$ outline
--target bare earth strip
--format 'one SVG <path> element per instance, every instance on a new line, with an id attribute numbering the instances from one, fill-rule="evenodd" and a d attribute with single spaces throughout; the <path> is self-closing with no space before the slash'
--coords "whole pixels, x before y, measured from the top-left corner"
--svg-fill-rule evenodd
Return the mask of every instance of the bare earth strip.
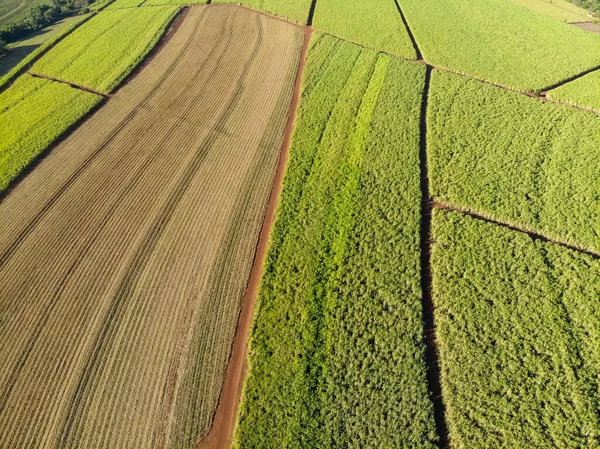
<path id="1" fill-rule="evenodd" d="M 218 399 L 278 160 L 304 37 L 303 29 L 234 6 L 191 8 L 175 35 L 141 72 L 56 149 L 0 203 L 0 402 L 0 440 L 5 447 L 67 448 L 138 448 L 190 446 L 208 431 Z"/>

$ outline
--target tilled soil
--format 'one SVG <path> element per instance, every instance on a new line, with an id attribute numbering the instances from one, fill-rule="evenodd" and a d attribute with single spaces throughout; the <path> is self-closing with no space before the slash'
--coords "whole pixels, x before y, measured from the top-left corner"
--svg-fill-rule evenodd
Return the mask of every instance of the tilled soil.
<path id="1" fill-rule="evenodd" d="M 218 399 L 278 160 L 303 42 L 303 29 L 236 7 L 191 7 L 177 32 L 147 66 L 53 151 L 5 197 L 0 206 L 0 407 L 0 441 L 7 447 L 67 448 L 189 447 L 208 431 Z"/>

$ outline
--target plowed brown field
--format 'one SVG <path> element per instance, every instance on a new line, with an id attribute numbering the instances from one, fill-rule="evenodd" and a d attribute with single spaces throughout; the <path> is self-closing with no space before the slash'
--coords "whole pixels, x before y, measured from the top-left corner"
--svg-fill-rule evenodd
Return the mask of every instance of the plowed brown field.
<path id="1" fill-rule="evenodd" d="M 277 164 L 304 37 L 303 29 L 233 6 L 190 8 L 178 31 L 144 69 L 40 163 L 0 204 L 0 448 L 120 448 L 190 447 L 208 430 L 216 405 Z"/>

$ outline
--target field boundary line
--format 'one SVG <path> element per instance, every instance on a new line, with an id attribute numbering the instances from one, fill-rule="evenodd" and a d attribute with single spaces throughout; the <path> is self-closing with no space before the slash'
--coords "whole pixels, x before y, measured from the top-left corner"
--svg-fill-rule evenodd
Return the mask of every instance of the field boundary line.
<path id="1" fill-rule="evenodd" d="M 305 24 L 309 27 L 311 27 L 313 23 L 315 12 L 316 12 L 317 0 L 312 0 L 311 3 L 310 9 L 309 10 L 309 14 L 307 20 L 307 24 Z"/>
<path id="2" fill-rule="evenodd" d="M 545 97 L 548 92 L 552 90 L 560 87 L 572 82 L 589 74 L 593 72 L 600 71 L 600 65 L 596 66 L 596 67 L 589 69 L 571 77 L 553 85 L 541 90 L 539 95 Z"/>
<path id="3" fill-rule="evenodd" d="M 552 238 L 528 228 L 495 219 L 489 215 L 480 213 L 475 211 L 446 203 L 433 201 L 432 208 L 437 209 L 451 211 L 495 225 L 513 231 L 528 235 L 531 239 L 541 241 L 546 243 L 550 243 L 588 256 L 595 260 L 600 260 L 600 253 L 585 247 Z"/>
<path id="4" fill-rule="evenodd" d="M 252 267 L 240 311 L 232 348 L 227 364 L 224 381 L 221 392 L 209 431 L 196 445 L 196 449 L 229 449 L 232 442 L 248 366 L 247 356 L 251 327 L 254 317 L 254 310 L 267 253 L 270 236 L 275 220 L 278 201 L 283 188 L 283 180 L 287 165 L 296 116 L 300 99 L 302 78 L 312 31 L 310 27 L 301 26 L 304 30 L 304 40 L 300 56 L 290 104 L 288 118 L 284 133 L 278 164 L 253 260 Z"/>
<path id="5" fill-rule="evenodd" d="M 427 150 L 427 114 L 431 74 L 432 68 L 427 65 L 421 104 L 419 154 L 421 201 L 421 227 L 420 231 L 421 283 L 423 314 L 422 318 L 424 326 L 423 331 L 423 340 L 425 344 L 425 358 L 428 389 L 431 394 L 430 398 L 432 402 L 436 432 L 439 438 L 439 448 L 448 448 L 448 430 L 445 418 L 445 408 L 443 403 L 440 376 L 440 364 L 437 351 L 435 332 L 434 308 L 432 291 L 431 241 L 432 243 L 431 226 L 433 204 L 430 199 Z"/>
<path id="6" fill-rule="evenodd" d="M 95 12 L 91 12 L 73 25 L 73 28 L 67 33 L 61 36 L 51 45 L 42 51 L 31 60 L 27 65 L 10 77 L 4 85 L 0 89 L 0 93 L 1 93 L 11 86 L 16 79 L 22 75 L 30 70 L 34 63 L 41 59 L 45 55 L 64 39 L 69 36 L 75 31 L 94 17 L 97 13 L 96 10 Z"/>
<path id="7" fill-rule="evenodd" d="M 97 91 L 88 87 L 69 81 L 47 75 L 41 74 L 35 72 L 27 71 L 26 73 L 31 76 L 37 78 L 44 79 L 55 82 L 68 85 L 73 88 L 87 92 L 93 94 L 98 95 L 104 98 L 110 98 L 110 94 L 106 94 L 102 92 Z"/>
<path id="8" fill-rule="evenodd" d="M 408 34 L 416 53 L 416 57 L 417 61 L 423 61 L 423 57 L 415 37 L 412 31 L 402 10 L 398 0 L 394 0 L 397 10 Z"/>

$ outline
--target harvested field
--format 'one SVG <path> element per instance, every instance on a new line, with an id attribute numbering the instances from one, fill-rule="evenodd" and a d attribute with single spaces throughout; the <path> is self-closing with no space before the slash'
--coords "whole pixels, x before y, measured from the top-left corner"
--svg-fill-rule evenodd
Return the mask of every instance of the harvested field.
<path id="1" fill-rule="evenodd" d="M 0 439 L 6 447 L 67 448 L 117 448 L 190 447 L 207 432 L 221 389 L 223 376 L 279 155 L 304 35 L 303 29 L 233 6 L 192 8 L 163 50 L 131 81 L 51 153 L 0 203 L 0 341 L 11 343 L 0 347 Z"/>
<path id="2" fill-rule="evenodd" d="M 572 25 L 590 32 L 596 33 L 600 33 L 600 24 L 596 23 L 582 22 L 578 22 L 576 23 L 572 23 Z"/>

